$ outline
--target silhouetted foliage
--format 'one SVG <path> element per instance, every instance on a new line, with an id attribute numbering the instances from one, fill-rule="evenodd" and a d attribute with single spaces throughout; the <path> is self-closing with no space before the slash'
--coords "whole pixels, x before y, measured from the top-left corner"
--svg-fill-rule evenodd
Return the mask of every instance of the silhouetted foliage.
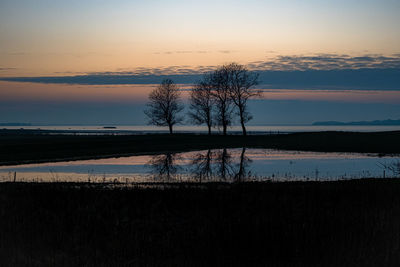
<path id="1" fill-rule="evenodd" d="M 183 104 L 181 103 L 179 90 L 177 86 L 173 81 L 169 79 L 165 79 L 159 86 L 150 93 L 149 98 L 149 102 L 147 105 L 148 109 L 143 112 L 149 117 L 149 123 L 158 126 L 168 126 L 170 134 L 172 134 L 174 125 L 183 121 L 183 117 L 179 116 L 179 112 L 183 111 Z"/>
<path id="2" fill-rule="evenodd" d="M 205 76 L 203 80 L 204 81 L 200 81 L 194 85 L 190 94 L 190 108 L 189 115 L 192 122 L 197 125 L 206 124 L 208 128 L 208 134 L 211 135 L 211 128 L 213 125 L 212 110 L 213 112 L 213 93 L 212 95 L 213 88 L 208 78 L 210 76 Z"/>

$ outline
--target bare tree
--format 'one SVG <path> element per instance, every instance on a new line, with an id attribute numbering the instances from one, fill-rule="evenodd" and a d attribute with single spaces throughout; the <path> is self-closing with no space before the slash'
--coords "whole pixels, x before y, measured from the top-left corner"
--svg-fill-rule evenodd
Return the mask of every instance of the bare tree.
<path id="1" fill-rule="evenodd" d="M 180 98 L 179 88 L 172 80 L 168 79 L 164 79 L 160 85 L 149 94 L 149 102 L 147 105 L 148 109 L 143 112 L 149 117 L 149 123 L 158 126 L 168 126 L 170 134 L 172 134 L 174 125 L 183 121 L 183 117 L 179 116 L 179 112 L 181 112 L 184 108 Z"/>
<path id="2" fill-rule="evenodd" d="M 200 81 L 195 84 L 190 94 L 190 109 L 189 114 L 191 121 L 197 125 L 206 124 L 208 128 L 208 134 L 211 135 L 211 128 L 213 125 L 213 120 L 212 116 L 213 104 L 212 86 L 207 80 L 207 76 L 205 76 L 203 81 Z"/>
<path id="3" fill-rule="evenodd" d="M 232 109 L 233 111 L 232 99 L 230 93 L 230 87 L 229 74 L 226 68 L 220 66 L 217 70 L 210 74 L 208 79 L 210 84 L 213 88 L 212 93 L 215 103 L 216 112 L 215 117 L 217 124 L 223 128 L 223 135 L 227 135 L 227 127 L 232 124 Z"/>
<path id="4" fill-rule="evenodd" d="M 221 67 L 228 76 L 229 84 L 229 93 L 232 100 L 238 110 L 238 113 L 242 129 L 243 135 L 247 135 L 245 123 L 249 121 L 253 118 L 252 117 L 248 110 L 247 102 L 249 98 L 261 96 L 261 90 L 251 88 L 258 84 L 258 73 L 253 73 L 248 70 L 245 66 L 234 63 L 229 64 Z"/>

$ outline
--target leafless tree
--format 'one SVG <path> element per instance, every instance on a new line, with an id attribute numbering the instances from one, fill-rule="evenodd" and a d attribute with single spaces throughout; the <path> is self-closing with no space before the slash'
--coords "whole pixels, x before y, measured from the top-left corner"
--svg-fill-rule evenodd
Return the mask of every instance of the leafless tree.
<path id="1" fill-rule="evenodd" d="M 206 124 L 208 128 L 208 134 L 211 135 L 211 128 L 213 125 L 212 111 L 213 109 L 213 97 L 212 90 L 213 90 L 212 86 L 208 80 L 206 75 L 203 80 L 198 82 L 194 85 L 190 94 L 190 109 L 189 114 L 191 121 L 197 125 Z"/>
<path id="2" fill-rule="evenodd" d="M 183 121 L 183 117 L 179 116 L 179 112 L 181 112 L 184 108 L 180 98 L 179 88 L 172 80 L 168 79 L 164 79 L 160 85 L 149 94 L 149 102 L 147 105 L 148 109 L 143 112 L 149 117 L 149 123 L 158 126 L 168 126 L 170 134 L 172 134 L 174 125 Z"/>
<path id="3" fill-rule="evenodd" d="M 213 88 L 212 93 L 214 100 L 216 110 L 215 113 L 215 118 L 218 126 L 222 126 L 223 131 L 223 135 L 227 135 L 227 127 L 232 124 L 232 118 L 233 104 L 230 91 L 230 87 L 229 74 L 226 68 L 220 67 L 209 75 L 208 81 Z"/>
<path id="4" fill-rule="evenodd" d="M 261 90 L 255 89 L 253 87 L 258 84 L 258 73 L 254 73 L 249 71 L 245 66 L 235 63 L 228 64 L 221 67 L 228 76 L 229 84 L 229 93 L 231 98 L 233 102 L 237 108 L 243 135 L 247 135 L 245 123 L 249 121 L 253 118 L 252 117 L 248 110 L 247 102 L 249 98 L 261 96 Z"/>

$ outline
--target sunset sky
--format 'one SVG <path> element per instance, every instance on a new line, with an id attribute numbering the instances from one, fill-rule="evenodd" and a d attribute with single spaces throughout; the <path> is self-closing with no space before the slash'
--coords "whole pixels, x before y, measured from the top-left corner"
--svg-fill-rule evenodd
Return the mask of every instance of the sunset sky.
<path id="1" fill-rule="evenodd" d="M 172 76 L 182 88 L 184 95 L 200 74 L 225 63 L 236 62 L 247 65 L 249 69 L 260 73 L 260 88 L 265 90 L 263 98 L 251 101 L 251 109 L 254 113 L 254 124 L 283 124 L 310 123 L 317 120 L 353 120 L 400 119 L 400 0 L 345 0 L 325 1 L 309 0 L 255 1 L 185 1 L 71 0 L 67 1 L 49 0 L 0 0 L 0 122 L 61 123 L 75 124 L 104 123 L 145 124 L 145 118 L 142 111 L 149 91 L 165 77 Z"/>

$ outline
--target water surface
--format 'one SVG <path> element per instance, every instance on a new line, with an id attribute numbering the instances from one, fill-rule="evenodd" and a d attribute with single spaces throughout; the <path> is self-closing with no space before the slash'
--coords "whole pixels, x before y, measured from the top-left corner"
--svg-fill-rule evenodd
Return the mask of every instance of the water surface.
<path id="1" fill-rule="evenodd" d="M 396 177 L 398 173 L 394 169 L 400 161 L 400 157 L 380 157 L 374 154 L 309 152 L 295 151 L 285 151 L 266 149 L 251 149 L 240 148 L 236 149 L 218 149 L 176 153 L 89 160 L 21 165 L 15 166 L 0 166 L 0 181 L 11 181 L 64 182 L 122 182 L 127 183 L 140 182 L 219 181 L 269 180 L 274 181 L 315 180 L 329 180 L 390 177 Z"/>

